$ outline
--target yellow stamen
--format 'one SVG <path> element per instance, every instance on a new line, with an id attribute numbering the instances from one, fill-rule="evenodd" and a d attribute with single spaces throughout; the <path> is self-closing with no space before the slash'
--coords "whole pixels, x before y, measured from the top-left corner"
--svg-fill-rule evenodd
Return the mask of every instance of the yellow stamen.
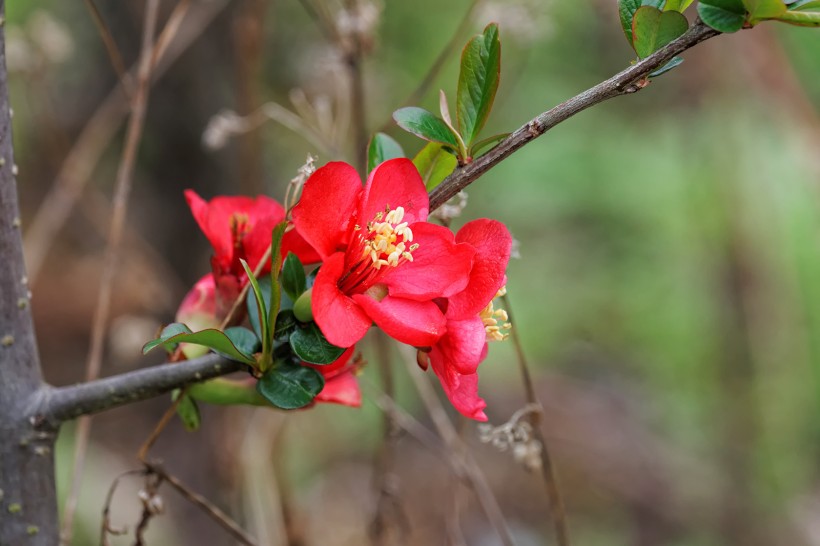
<path id="1" fill-rule="evenodd" d="M 507 312 L 502 309 L 495 309 L 492 299 L 488 304 L 479 314 L 480 317 L 485 327 L 486 337 L 487 341 L 503 341 L 509 337 L 509 331 L 512 327 Z M 497 292 L 496 297 L 502 296 L 506 294 L 506 287 L 504 286 Z"/>

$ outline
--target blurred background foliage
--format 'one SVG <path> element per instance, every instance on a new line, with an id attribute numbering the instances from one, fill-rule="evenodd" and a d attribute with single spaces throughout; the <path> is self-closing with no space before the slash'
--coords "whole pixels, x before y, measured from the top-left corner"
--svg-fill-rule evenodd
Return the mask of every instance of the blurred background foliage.
<path id="1" fill-rule="evenodd" d="M 764 23 L 753 30 L 711 40 L 686 53 L 686 63 L 638 93 L 583 112 L 517 153 L 469 188 L 469 206 L 461 220 L 488 215 L 506 222 L 520 244 L 520 256 L 509 265 L 509 295 L 546 410 L 545 430 L 558 466 L 576 545 L 820 545 L 820 215 L 820 40 L 814 30 Z M 264 192 L 279 198 L 309 152 L 320 162 L 353 157 L 343 62 L 297 0 L 192 0 L 190 15 L 212 10 L 212 17 L 153 88 L 136 175 L 104 374 L 160 362 L 140 357 L 139 346 L 169 320 L 186 289 L 208 269 L 209 249 L 185 206 L 181 190 L 191 187 L 204 196 Z M 361 410 L 325 406 L 289 414 L 241 408 L 205 408 L 203 430 L 191 435 L 175 422 L 154 450 L 172 472 L 231 513 L 264 543 L 280 544 L 286 528 L 293 544 L 363 544 L 376 506 L 374 467 L 382 436 L 382 416 L 368 398 Z M 24 228 L 34 221 L 80 131 L 118 80 L 83 2 L 33 0 L 7 3 L 8 50 Z M 615 1 L 479 0 L 459 44 L 492 20 L 501 24 L 502 85 L 486 134 L 513 130 L 537 114 L 628 66 L 633 54 L 620 32 Z M 101 159 L 83 158 L 90 182 L 55 238 L 27 238 L 27 253 L 46 257 L 32 276 L 35 312 L 47 379 L 58 385 L 81 380 L 101 266 L 111 192 L 123 136 L 121 128 L 103 141 Z M 470 1 L 384 1 L 371 7 L 372 40 L 365 64 L 368 130 L 377 131 L 417 86 L 470 7 Z M 464 541 L 472 546 L 499 543 L 470 492 L 453 479 L 440 455 L 405 437 L 398 441 L 394 477 L 401 544 L 444 544 L 457 498 Z M 74 544 L 96 544 L 105 490 L 117 473 L 135 466 L 134 453 L 169 403 L 156 400 L 106 413 L 96 420 Z M 479 443 L 473 424 L 461 424 L 521 545 L 553 541 L 543 489 L 510 455 Z M 202 142 L 211 117 L 226 108 L 245 116 L 269 101 L 311 116 L 320 145 L 272 121 L 210 150 Z M 495 343 L 480 371 L 490 419 L 499 425 L 525 403 L 512 346 Z M 167 514 L 151 523 L 151 544 L 233 544 L 218 527 L 185 501 L 168 492 Z M 96 2 L 128 65 L 138 56 L 143 1 Z M 419 105 L 436 111 L 439 87 L 454 97 L 460 47 L 453 52 Z M 396 353 L 398 401 L 426 424 L 430 422 Z M 121 488 L 114 506 L 114 522 L 133 525 L 139 515 L 135 481 Z M 380 386 L 374 352 L 363 346 L 370 363 L 362 379 L 371 396 Z M 65 476 L 71 463 L 71 430 L 62 433 L 58 468 Z M 390 123 L 388 130 L 412 156 L 422 144 Z M 162 1 L 162 21 L 174 6 Z"/>

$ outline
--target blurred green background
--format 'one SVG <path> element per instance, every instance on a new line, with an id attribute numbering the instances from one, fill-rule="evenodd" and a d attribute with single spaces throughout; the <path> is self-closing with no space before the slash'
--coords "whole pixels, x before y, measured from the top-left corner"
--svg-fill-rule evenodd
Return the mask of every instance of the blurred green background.
<path id="1" fill-rule="evenodd" d="M 544 430 L 557 464 L 575 545 L 820 545 L 820 208 L 820 35 L 817 30 L 764 24 L 752 30 L 707 41 L 685 55 L 686 63 L 635 95 L 610 101 L 564 123 L 501 164 L 468 189 L 469 207 L 455 224 L 486 215 L 507 223 L 521 247 L 509 268 L 509 296 L 545 409 Z M 209 250 L 185 206 L 181 190 L 191 187 L 204 196 L 264 192 L 279 198 L 309 152 L 325 162 L 353 157 L 343 62 L 297 0 L 192 0 L 180 34 L 192 27 L 192 40 L 151 91 L 131 204 L 104 370 L 105 375 L 160 362 L 140 355 L 139 348 L 173 313 L 185 290 L 208 269 Z M 366 543 L 378 496 L 373 476 L 382 436 L 382 415 L 370 400 L 380 386 L 376 354 L 367 346 L 366 403 L 361 410 L 327 406 L 287 415 L 263 410 L 205 408 L 203 430 L 191 435 L 175 421 L 154 450 L 170 471 L 233 515 L 265 544 L 341 545 Z M 49 225 L 40 208 L 84 127 L 118 80 L 84 3 L 34 0 L 7 3 L 7 46 L 24 225 Z M 502 83 L 486 134 L 513 130 L 543 111 L 627 67 L 633 54 L 622 36 L 615 1 L 561 2 L 553 0 L 478 0 L 460 44 L 491 20 L 501 23 Z M 123 131 L 120 123 L 96 142 L 101 156 L 83 155 L 74 167 L 88 172 L 88 183 L 55 234 L 26 232 L 40 345 L 48 381 L 59 384 L 81 381 Z M 472 4 L 464 1 L 385 1 L 366 5 L 373 38 L 364 64 L 369 132 L 381 128 L 421 80 Z M 393 544 L 447 544 L 456 502 L 464 544 L 500 544 L 471 492 L 454 480 L 443 457 L 408 437 L 399 438 L 391 486 L 400 507 Z M 96 544 L 105 491 L 117 473 L 136 466 L 134 454 L 168 404 L 164 398 L 113 411 L 96 418 L 74 544 Z M 541 483 L 504 453 L 480 442 L 473 423 L 458 424 L 479 462 L 520 545 L 554 543 Z M 203 131 L 222 108 L 246 115 L 271 100 L 307 118 L 322 146 L 274 122 L 263 123 L 214 151 L 203 145 Z M 481 368 L 481 388 L 492 424 L 501 424 L 526 403 L 511 344 L 499 343 Z M 167 490 L 167 514 L 151 522 L 150 544 L 234 544 L 209 518 Z M 138 55 L 144 5 L 139 1 L 97 1 L 128 66 Z M 440 88 L 455 96 L 459 45 L 420 103 L 435 112 Z M 396 352 L 397 402 L 433 428 Z M 114 523 L 133 526 L 139 515 L 136 480 L 125 484 L 115 500 Z M 58 469 L 66 476 L 71 463 L 71 429 L 62 434 Z M 412 156 L 422 143 L 390 125 L 388 130 Z M 160 19 L 164 22 L 176 4 L 163 0 Z M 322 0 L 329 13 L 338 14 L 342 5 Z"/>

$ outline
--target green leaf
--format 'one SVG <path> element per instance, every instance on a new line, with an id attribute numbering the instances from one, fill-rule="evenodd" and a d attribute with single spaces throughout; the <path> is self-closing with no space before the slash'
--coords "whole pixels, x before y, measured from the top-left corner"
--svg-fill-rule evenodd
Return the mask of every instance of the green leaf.
<path id="1" fill-rule="evenodd" d="M 270 355 L 271 346 L 270 348 L 271 333 L 270 322 L 265 301 L 264 301 L 259 282 L 250 269 L 246 261 L 240 258 L 240 262 L 245 270 L 250 282 L 256 303 L 255 316 L 257 323 L 257 331 L 262 342 L 262 353 L 266 356 Z M 274 287 L 271 287 L 271 298 L 274 291 Z M 278 283 L 276 283 L 276 288 L 278 291 Z M 267 360 L 264 356 L 262 360 Z M 253 325 L 253 319 L 251 321 Z"/>
<path id="2" fill-rule="evenodd" d="M 290 344 L 293 351 L 302 361 L 313 364 L 330 364 L 339 358 L 346 349 L 337 347 L 329 343 L 325 338 L 318 326 L 313 322 L 308 324 L 303 328 L 298 328 L 290 335 Z"/>
<path id="3" fill-rule="evenodd" d="M 187 332 L 179 333 L 170 337 L 165 340 L 159 340 L 159 343 L 151 342 L 143 347 L 143 353 L 147 352 L 161 343 L 161 344 L 185 342 L 205 346 L 224 356 L 229 359 L 248 364 L 257 364 L 252 356 L 239 350 L 225 333 L 216 329 L 206 329 L 193 333 Z"/>
<path id="4" fill-rule="evenodd" d="M 497 24 L 491 23 L 484 29 L 483 33 L 472 38 L 465 47 L 462 53 L 456 100 L 456 115 L 458 127 L 467 147 L 473 142 L 485 124 L 493 105 L 500 79 L 501 47 Z"/>
<path id="5" fill-rule="evenodd" d="M 188 432 L 193 432 L 199 429 L 201 424 L 201 416 L 197 404 L 191 397 L 186 394 L 177 405 L 176 412 Z M 172 400 L 175 402 L 181 393 L 181 389 L 175 389 L 172 394 Z"/>
<path id="6" fill-rule="evenodd" d="M 423 139 L 444 144 L 454 148 L 458 148 L 457 138 L 447 126 L 444 121 L 428 111 L 417 107 L 406 107 L 395 111 L 393 117 L 397 124 L 403 129 Z"/>
<path id="7" fill-rule="evenodd" d="M 157 346 L 162 345 L 170 352 L 174 351 L 175 345 L 171 343 L 165 343 L 171 338 L 181 333 L 190 333 L 192 332 L 187 325 L 180 323 L 173 323 L 164 327 L 157 339 L 147 342 L 142 349 L 143 354 L 146 354 Z"/>
<path id="8" fill-rule="evenodd" d="M 430 142 L 414 157 L 413 162 L 424 181 L 428 191 L 432 190 L 454 171 L 457 166 L 457 159 L 453 154 L 445 150 L 441 144 Z"/>
<path id="9" fill-rule="evenodd" d="M 282 286 L 284 290 L 293 301 L 297 300 L 300 295 L 306 290 L 306 277 L 304 267 L 299 259 L 293 252 L 289 252 L 284 262 L 282 269 Z"/>
<path id="10" fill-rule="evenodd" d="M 494 135 L 483 139 L 473 144 L 470 151 L 471 156 L 475 158 L 480 150 L 487 146 L 496 144 L 498 142 L 508 137 L 511 133 L 502 133 L 500 134 Z"/>
<path id="11" fill-rule="evenodd" d="M 618 0 L 619 15 L 624 33 L 629 44 L 632 45 L 633 39 L 632 30 L 634 13 L 642 6 L 649 6 L 661 9 L 664 4 L 664 0 Z"/>
<path id="12" fill-rule="evenodd" d="M 658 69 L 649 74 L 649 78 L 660 76 L 670 71 L 678 66 L 684 62 L 684 59 L 680 57 L 673 57 L 670 61 Z"/>
<path id="13" fill-rule="evenodd" d="M 255 333 L 247 328 L 239 326 L 227 328 L 224 332 L 225 334 L 238 349 L 245 354 L 252 355 L 259 351 L 261 343 L 260 340 Z"/>
<path id="14" fill-rule="evenodd" d="M 255 386 L 256 382 L 253 378 L 248 378 L 236 380 L 222 377 L 191 385 L 187 389 L 188 395 L 192 398 L 209 404 L 220 405 L 242 405 L 269 406 L 268 401 L 258 393 Z"/>
<path id="15" fill-rule="evenodd" d="M 700 0 L 697 8 L 698 14 L 705 24 L 720 32 L 727 33 L 732 33 L 741 29 L 745 23 L 746 17 L 746 10 L 742 0 Z"/>
<path id="16" fill-rule="evenodd" d="M 683 13 L 691 4 L 694 0 L 667 0 L 667 1 L 664 7 L 664 11 L 677 11 Z"/>
<path id="17" fill-rule="evenodd" d="M 262 328 L 262 323 L 259 318 L 260 317 L 255 292 L 252 290 L 248 292 L 246 299 L 246 305 L 249 321 L 258 338 L 261 340 L 263 335 Z M 266 276 L 258 280 L 258 285 L 262 297 L 263 307 L 266 311 L 270 303 L 271 290 L 271 281 L 270 277 Z"/>
<path id="18" fill-rule="evenodd" d="M 404 151 L 398 143 L 391 137 L 383 133 L 379 132 L 372 137 L 368 146 L 367 169 L 368 173 L 381 163 L 390 159 L 405 157 Z"/>
<path id="19" fill-rule="evenodd" d="M 749 14 L 749 22 L 753 25 L 762 20 L 767 19 L 775 18 L 786 12 L 786 7 L 783 0 L 743 0 L 744 5 Z"/>
<path id="20" fill-rule="evenodd" d="M 281 249 L 283 237 L 287 227 L 287 220 L 284 220 L 275 226 L 272 232 L 271 253 L 271 297 L 267 307 L 269 328 L 268 332 L 270 344 L 272 344 L 271 330 L 274 326 L 277 314 L 279 313 L 282 299 L 279 278 L 283 262 Z"/>
<path id="21" fill-rule="evenodd" d="M 798 26 L 815 27 L 820 27 L 820 12 L 806 11 L 788 11 L 777 18 L 777 20 L 790 24 Z"/>
<path id="22" fill-rule="evenodd" d="M 297 328 L 297 322 L 293 310 L 282 310 L 277 316 L 274 332 L 274 339 L 279 339 L 289 335 Z"/>
<path id="23" fill-rule="evenodd" d="M 324 386 L 324 378 L 319 372 L 312 368 L 296 365 L 279 365 L 268 372 L 259 380 L 256 387 L 258 392 L 274 406 L 284 409 L 296 409 L 309 405 Z"/>
<path id="24" fill-rule="evenodd" d="M 676 11 L 662 12 L 656 8 L 648 6 L 643 6 L 636 11 L 633 20 L 633 46 L 640 58 L 645 58 L 685 33 L 688 28 L 688 21 L 682 14 Z"/>
<path id="25" fill-rule="evenodd" d="M 805 10 L 811 9 L 820 8 L 820 0 L 799 0 L 788 5 L 788 9 L 792 11 Z"/>

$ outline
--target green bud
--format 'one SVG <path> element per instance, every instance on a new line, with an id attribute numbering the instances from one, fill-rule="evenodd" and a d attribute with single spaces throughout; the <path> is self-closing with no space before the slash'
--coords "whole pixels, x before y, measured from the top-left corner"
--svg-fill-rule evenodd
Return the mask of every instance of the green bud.
<path id="1" fill-rule="evenodd" d="M 293 311 L 295 318 L 301 322 L 309 322 L 313 320 L 312 305 L 312 288 L 303 293 L 296 301 L 293 306 Z"/>

